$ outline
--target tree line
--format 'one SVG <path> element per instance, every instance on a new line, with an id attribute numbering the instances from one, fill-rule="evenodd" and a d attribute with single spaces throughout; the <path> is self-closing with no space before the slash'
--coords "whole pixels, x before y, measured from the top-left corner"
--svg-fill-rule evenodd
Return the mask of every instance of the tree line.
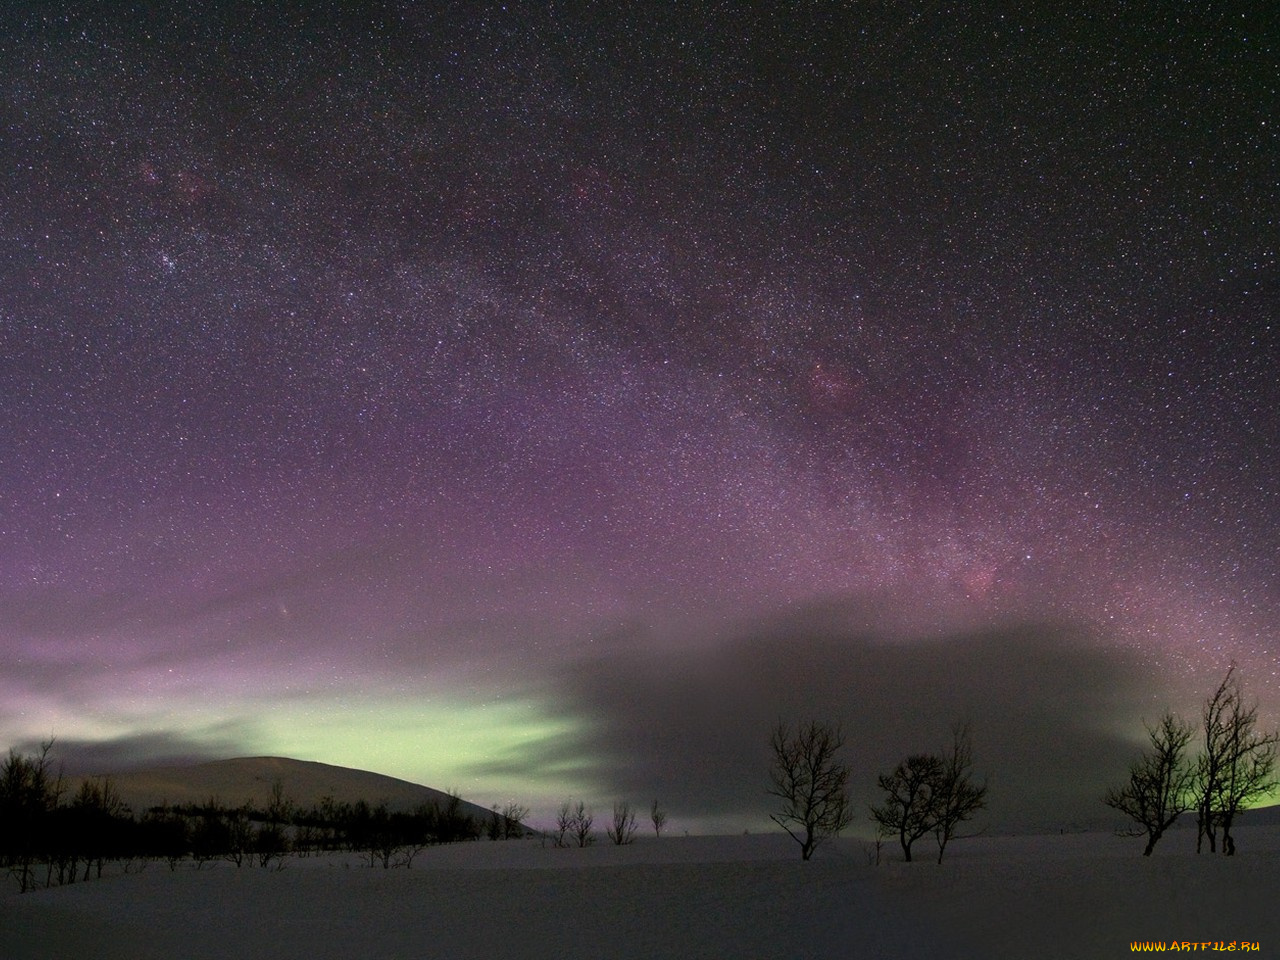
<path id="1" fill-rule="evenodd" d="M 307 856 L 324 851 L 357 852 L 370 867 L 411 866 L 416 855 L 428 846 L 476 839 L 487 834 L 492 840 L 525 836 L 528 808 L 512 803 L 482 819 L 467 813 L 458 794 L 449 794 L 443 804 L 423 803 L 410 810 L 391 810 L 385 802 L 337 802 L 330 796 L 306 808 L 290 801 L 277 781 L 264 805 L 226 806 L 213 797 L 204 803 L 154 806 L 138 816 L 125 805 L 109 779 L 85 779 L 70 797 L 64 780 L 50 762 L 51 741 L 32 757 L 12 751 L 0 767 L 0 866 L 25 890 L 99 878 L 106 862 L 123 862 L 128 870 L 151 861 L 166 861 L 172 869 L 185 860 L 200 867 L 218 860 L 239 866 L 282 867 L 285 856 Z"/>
<path id="2" fill-rule="evenodd" d="M 573 846 L 584 847 L 592 845 L 596 840 L 594 829 L 595 817 L 584 801 L 565 800 L 559 809 L 550 838 L 554 846 L 560 848 Z M 611 821 L 605 825 L 605 834 L 611 843 L 621 846 L 633 843 L 638 831 L 638 815 L 628 800 L 622 799 L 613 803 Z M 656 837 L 660 838 L 667 821 L 667 812 L 655 798 L 650 808 L 649 819 Z"/>
<path id="3" fill-rule="evenodd" d="M 513 801 L 480 817 L 467 813 L 458 794 L 450 792 L 443 804 L 423 803 L 409 810 L 392 810 L 386 802 L 339 802 L 328 796 L 307 808 L 291 802 L 277 780 L 264 804 L 225 805 L 213 797 L 203 803 L 155 805 L 138 816 L 124 803 L 109 778 L 84 779 L 70 797 L 63 776 L 50 762 L 51 740 L 32 756 L 11 750 L 0 768 L 0 868 L 16 881 L 21 891 L 100 878 L 107 862 L 122 862 L 126 870 L 141 869 L 149 862 L 192 863 L 199 869 L 218 860 L 244 866 L 281 869 L 286 857 L 337 851 L 357 853 L 368 867 L 410 867 L 418 854 L 429 846 L 488 837 L 495 841 L 521 838 L 536 833 L 524 825 L 530 808 Z M 552 832 L 543 836 L 559 847 L 592 845 L 597 840 L 594 814 L 584 801 L 564 801 Z M 623 846 L 635 842 L 639 816 L 628 800 L 616 801 L 603 831 L 611 843 Z M 648 818 L 657 837 L 668 820 L 666 810 L 654 799 Z"/>

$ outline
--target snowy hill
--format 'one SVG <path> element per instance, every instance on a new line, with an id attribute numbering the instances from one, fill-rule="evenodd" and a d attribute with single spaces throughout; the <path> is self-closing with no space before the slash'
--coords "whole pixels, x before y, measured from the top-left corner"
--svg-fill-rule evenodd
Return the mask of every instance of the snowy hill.
<path id="1" fill-rule="evenodd" d="M 449 800 L 447 792 L 372 772 L 315 762 L 276 757 L 251 757 L 176 766 L 166 766 L 111 775 L 110 779 L 124 801 L 137 813 L 162 804 L 177 805 L 205 802 L 214 797 L 225 806 L 237 806 L 246 802 L 258 807 L 264 806 L 275 782 L 280 781 L 287 800 L 306 809 L 327 796 L 338 802 L 355 802 L 362 799 L 374 804 L 385 801 L 392 810 L 408 810 L 423 803 L 445 806 Z M 488 817 L 491 811 L 463 800 L 462 811 L 476 817 Z"/>

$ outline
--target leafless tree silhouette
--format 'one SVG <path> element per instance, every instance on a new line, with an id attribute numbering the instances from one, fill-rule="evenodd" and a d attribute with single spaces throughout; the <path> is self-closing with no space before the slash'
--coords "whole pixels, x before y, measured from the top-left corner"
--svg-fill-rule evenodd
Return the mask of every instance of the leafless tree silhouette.
<path id="1" fill-rule="evenodd" d="M 518 838 L 524 836 L 524 830 L 523 821 L 529 816 L 529 807 L 513 801 L 507 803 L 501 811 L 502 823 L 502 833 L 503 839 Z"/>
<path id="2" fill-rule="evenodd" d="M 933 831 L 938 845 L 938 863 L 942 862 L 946 846 L 954 836 L 960 824 L 969 820 L 978 811 L 984 807 L 987 788 L 985 783 L 980 785 L 972 782 L 972 748 L 971 733 L 966 723 L 954 727 L 951 749 L 942 755 L 938 779 L 933 791 L 934 805 L 933 817 L 934 821 Z"/>
<path id="3" fill-rule="evenodd" d="M 573 810 L 570 801 L 566 800 L 562 804 L 557 814 L 555 832 L 553 839 L 555 847 L 564 847 L 568 846 L 567 838 L 571 833 L 574 823 Z"/>
<path id="4" fill-rule="evenodd" d="M 885 835 L 897 835 L 905 860 L 912 861 L 912 844 L 935 828 L 936 792 L 943 772 L 943 763 L 940 757 L 929 754 L 915 754 L 901 761 L 890 774 L 878 776 L 878 784 L 887 796 L 880 806 L 872 807 L 871 816 Z"/>
<path id="5" fill-rule="evenodd" d="M 947 844 L 955 837 L 960 824 L 972 818 L 975 813 L 985 807 L 987 785 L 973 783 L 971 734 L 966 723 L 953 727 L 951 746 L 940 754 L 914 754 L 901 761 L 891 773 L 879 775 L 877 782 L 886 795 L 883 804 L 871 807 L 871 818 L 877 824 L 880 837 L 897 836 L 905 860 L 911 862 L 913 844 L 931 831 L 934 835 L 938 846 L 938 863 L 942 862 Z"/>
<path id="6" fill-rule="evenodd" d="M 658 800 L 655 798 L 651 806 L 650 817 L 655 832 L 655 836 L 660 838 L 661 832 L 665 825 L 667 820 L 667 814 L 660 806 Z"/>
<path id="7" fill-rule="evenodd" d="M 584 801 L 578 801 L 572 813 L 570 832 L 579 847 L 586 847 L 594 843 L 595 837 L 592 831 L 594 822 L 594 816 L 586 807 Z"/>
<path id="8" fill-rule="evenodd" d="M 21 892 L 31 890 L 37 881 L 33 866 L 46 858 L 51 845 L 50 828 L 54 812 L 59 805 L 64 788 L 61 772 L 55 773 L 49 755 L 55 741 L 49 739 L 34 756 L 25 756 L 11 749 L 7 759 L 0 767 L 0 862 L 17 881 Z"/>
<path id="9" fill-rule="evenodd" d="M 633 843 L 636 831 L 636 815 L 627 800 L 621 800 L 614 803 L 612 814 L 612 825 L 606 828 L 607 837 L 616 845 L 627 845 Z"/>
<path id="10" fill-rule="evenodd" d="M 258 827 L 254 840 L 254 851 L 259 865 L 264 868 L 269 868 L 274 862 L 276 869 L 281 869 L 289 848 L 288 825 L 293 813 L 293 804 L 286 796 L 281 779 L 277 779 L 273 781 L 266 808 L 264 822 Z"/>
<path id="11" fill-rule="evenodd" d="M 1166 712 L 1155 727 L 1147 726 L 1150 748 L 1131 764 L 1128 781 L 1120 787 L 1109 789 L 1104 797 L 1104 803 L 1129 817 L 1137 826 L 1133 834 L 1147 836 L 1147 841 L 1143 854 L 1149 857 L 1163 834 L 1192 803 L 1191 790 L 1195 772 L 1187 760 L 1187 747 L 1193 735 L 1193 728 L 1170 712 Z"/>
<path id="12" fill-rule="evenodd" d="M 772 733 L 771 744 L 773 763 L 770 775 L 772 787 L 766 792 L 782 802 L 782 810 L 770 815 L 801 847 L 802 860 L 808 860 L 824 841 L 839 834 L 853 817 L 846 793 L 849 771 L 837 757 L 845 738 L 839 727 L 817 721 L 797 724 L 795 731 L 780 721 Z"/>
<path id="13" fill-rule="evenodd" d="M 1235 854 L 1235 842 L 1231 830 L 1240 811 L 1253 801 L 1267 794 L 1278 783 L 1275 776 L 1276 754 L 1280 736 L 1276 731 L 1257 732 L 1257 704 L 1245 707 L 1242 688 L 1231 665 L 1223 680 L 1206 702 L 1202 714 L 1204 747 L 1196 765 L 1194 784 L 1198 831 L 1197 853 L 1206 838 L 1211 852 L 1215 852 L 1218 827 L 1222 829 L 1222 852 L 1229 856 Z"/>

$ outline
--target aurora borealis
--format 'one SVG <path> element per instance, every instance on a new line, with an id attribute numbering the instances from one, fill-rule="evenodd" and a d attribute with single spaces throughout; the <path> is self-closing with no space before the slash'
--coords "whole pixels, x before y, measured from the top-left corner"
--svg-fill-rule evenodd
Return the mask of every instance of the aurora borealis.
<path id="1" fill-rule="evenodd" d="M 374 769 L 489 801 L 664 796 L 676 820 L 756 823 L 769 724 L 809 711 L 843 720 L 867 781 L 884 761 L 940 741 L 958 716 L 973 718 L 978 756 L 991 771 L 993 810 L 1081 809 L 1165 705 L 1191 710 L 1233 660 L 1271 723 L 1280 707 L 1277 302 L 1277 31 L 1267 14 L 1143 3 L 1091 13 L 1042 4 L 631 4 L 387 3 L 13 4 L 0 15 L 3 163 L 0 197 L 0 735 L 15 746 L 57 736 L 69 763 L 97 769 L 186 757 L 278 754 Z"/>

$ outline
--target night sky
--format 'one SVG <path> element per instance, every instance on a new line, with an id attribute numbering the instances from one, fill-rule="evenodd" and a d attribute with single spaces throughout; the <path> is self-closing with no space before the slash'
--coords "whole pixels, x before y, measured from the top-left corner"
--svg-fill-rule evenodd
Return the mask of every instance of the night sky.
<path id="1" fill-rule="evenodd" d="M 904 754 L 942 746 L 954 721 L 968 718 L 996 820 L 1105 817 L 1099 797 L 1164 707 L 1194 711 L 1233 660 L 1268 723 L 1280 714 L 1280 377 L 1277 363 L 1280 26 L 1265 6 L 1133 2 L 1062 12 L 1058 3 L 526 3 L 6 3 L 0 27 L 0 743 L 26 748 L 53 734 L 69 768 L 99 771 L 188 758 L 276 754 L 372 769 L 494 802 L 663 798 L 676 824 L 740 828 L 764 821 L 769 726 L 781 717 L 842 720 L 859 792 Z"/>

